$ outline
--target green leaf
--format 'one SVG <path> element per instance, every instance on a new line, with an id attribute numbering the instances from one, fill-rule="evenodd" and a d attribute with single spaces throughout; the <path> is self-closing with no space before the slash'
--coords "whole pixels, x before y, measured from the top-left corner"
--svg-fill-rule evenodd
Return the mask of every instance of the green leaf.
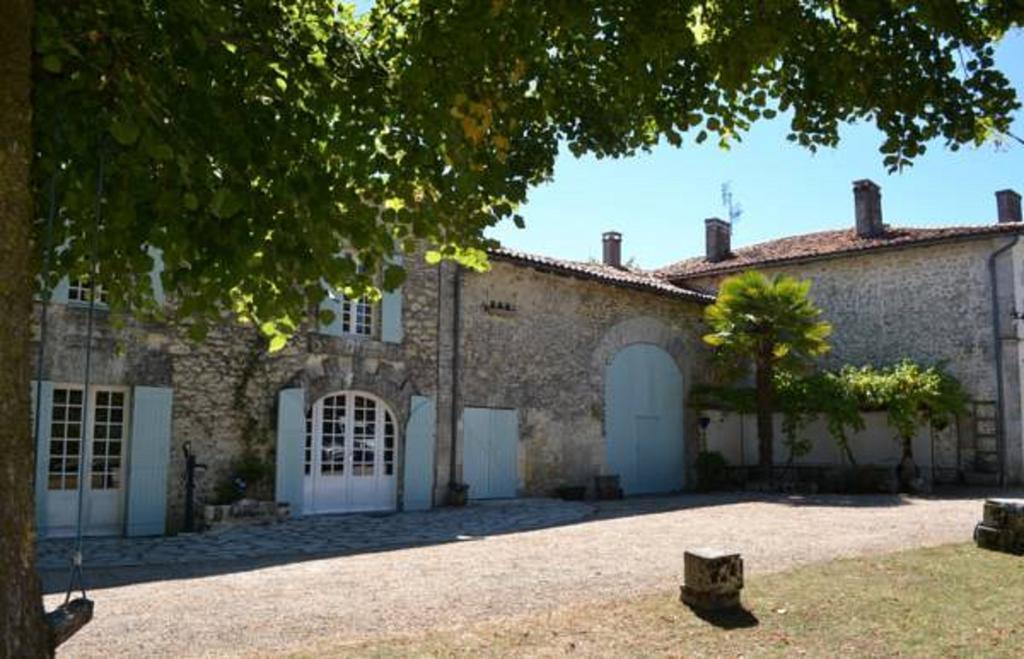
<path id="1" fill-rule="evenodd" d="M 406 272 L 403 267 L 395 265 L 388 265 L 384 271 L 382 286 L 383 290 L 388 291 L 393 291 L 403 284 L 406 278 Z"/>
<path id="2" fill-rule="evenodd" d="M 215 192 L 211 201 L 210 208 L 211 212 L 217 217 L 221 219 L 229 218 L 236 214 L 242 208 L 242 200 L 229 188 L 222 187 Z"/>
<path id="3" fill-rule="evenodd" d="M 131 118 L 125 117 L 121 117 L 116 119 L 112 122 L 109 130 L 111 134 L 118 143 L 124 146 L 129 146 L 135 143 L 138 139 L 140 133 L 140 129 Z"/>
<path id="4" fill-rule="evenodd" d="M 282 334 L 276 334 L 270 338 L 268 350 L 271 353 L 278 352 L 286 346 L 289 338 L 288 335 Z"/>
<path id="5" fill-rule="evenodd" d="M 196 195 L 192 193 L 186 193 L 183 198 L 183 203 L 186 209 L 190 211 L 195 211 L 199 207 L 199 203 L 198 199 Z"/>
<path id="6" fill-rule="evenodd" d="M 275 77 L 275 84 L 281 92 L 287 91 L 288 85 L 287 81 L 280 77 Z"/>
<path id="7" fill-rule="evenodd" d="M 42 59 L 42 66 L 44 70 L 53 73 L 61 73 L 63 66 L 61 59 L 56 55 L 51 53 L 46 55 Z"/>

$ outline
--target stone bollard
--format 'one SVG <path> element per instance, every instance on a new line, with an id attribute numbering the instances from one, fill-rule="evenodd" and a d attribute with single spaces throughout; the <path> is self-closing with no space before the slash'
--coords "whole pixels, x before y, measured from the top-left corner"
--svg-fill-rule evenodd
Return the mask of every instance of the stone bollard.
<path id="1" fill-rule="evenodd" d="M 1024 499 L 987 499 L 984 505 L 982 522 L 976 526 L 974 535 L 976 544 L 983 548 L 1015 554 L 1024 554 Z"/>
<path id="2" fill-rule="evenodd" d="M 743 587 L 743 563 L 741 554 L 714 549 L 701 548 L 686 551 L 684 555 L 684 583 L 681 589 L 681 600 L 687 605 L 697 609 L 708 610 L 736 609 L 740 607 L 740 591 Z"/>

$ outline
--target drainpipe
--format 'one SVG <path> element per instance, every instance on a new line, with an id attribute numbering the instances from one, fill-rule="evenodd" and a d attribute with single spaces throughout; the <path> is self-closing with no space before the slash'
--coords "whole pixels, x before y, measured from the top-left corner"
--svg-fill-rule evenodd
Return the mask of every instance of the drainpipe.
<path id="1" fill-rule="evenodd" d="M 1002 339 L 1000 331 L 1000 319 L 998 295 L 998 283 L 996 269 L 996 262 L 999 256 L 1013 248 L 1019 242 L 1020 234 L 1016 234 L 1011 241 L 991 253 L 988 259 L 988 267 L 990 280 L 992 315 L 992 324 L 994 344 L 997 393 L 997 408 L 996 412 L 997 436 L 997 454 L 999 474 L 999 487 L 1005 486 L 1005 426 L 1004 403 L 1005 394 L 1003 378 L 1003 368 Z"/>
<path id="2" fill-rule="evenodd" d="M 453 283 L 453 322 L 452 335 L 453 339 L 452 360 L 451 422 L 450 431 L 450 462 L 449 481 L 450 491 L 457 482 L 456 476 L 457 418 L 459 391 L 459 357 L 461 294 L 461 267 L 456 262 Z"/>

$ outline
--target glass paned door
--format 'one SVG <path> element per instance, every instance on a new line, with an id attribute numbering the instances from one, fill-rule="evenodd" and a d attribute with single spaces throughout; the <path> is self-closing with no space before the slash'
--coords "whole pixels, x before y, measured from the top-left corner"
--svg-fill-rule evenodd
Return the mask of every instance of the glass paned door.
<path id="1" fill-rule="evenodd" d="M 123 524 L 124 474 L 127 438 L 127 391 L 119 388 L 99 387 L 91 388 L 88 412 L 88 428 L 86 428 L 86 404 L 83 387 L 76 385 L 56 385 L 53 391 L 48 463 L 47 468 L 46 535 L 73 535 L 77 524 L 80 468 L 84 462 L 85 470 L 83 517 L 84 532 L 95 535 L 120 534 Z"/>
<path id="2" fill-rule="evenodd" d="M 393 509 L 395 505 L 396 479 L 395 474 L 395 423 L 389 410 L 380 400 L 367 394 L 345 392 L 327 396 L 316 403 L 306 415 L 305 510 L 317 513 L 344 512 Z"/>

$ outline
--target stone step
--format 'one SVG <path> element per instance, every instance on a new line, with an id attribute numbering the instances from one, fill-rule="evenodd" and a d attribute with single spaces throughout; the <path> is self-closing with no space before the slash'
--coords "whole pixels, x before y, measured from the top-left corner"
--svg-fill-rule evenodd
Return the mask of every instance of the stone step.
<path id="1" fill-rule="evenodd" d="M 1024 554 L 1024 539 L 1008 529 L 999 528 L 986 525 L 982 523 L 975 526 L 974 537 L 976 543 L 979 547 L 996 551 L 1018 554 Z"/>
<path id="2" fill-rule="evenodd" d="M 983 511 L 983 524 L 991 527 L 1010 530 L 1011 532 L 1024 534 L 1024 499 L 993 498 L 985 500 Z"/>

